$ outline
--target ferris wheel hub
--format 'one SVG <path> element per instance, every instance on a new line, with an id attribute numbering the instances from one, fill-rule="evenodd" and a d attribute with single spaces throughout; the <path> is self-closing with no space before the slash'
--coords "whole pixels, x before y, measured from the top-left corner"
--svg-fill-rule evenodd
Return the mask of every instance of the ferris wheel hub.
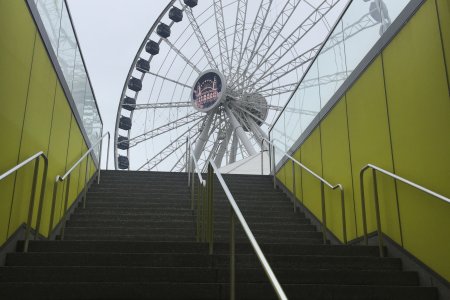
<path id="1" fill-rule="evenodd" d="M 191 103 L 195 109 L 201 112 L 209 112 L 215 108 L 225 99 L 227 86 L 226 79 L 224 75 L 220 71 L 211 69 L 201 73 L 195 81 L 191 94 Z"/>

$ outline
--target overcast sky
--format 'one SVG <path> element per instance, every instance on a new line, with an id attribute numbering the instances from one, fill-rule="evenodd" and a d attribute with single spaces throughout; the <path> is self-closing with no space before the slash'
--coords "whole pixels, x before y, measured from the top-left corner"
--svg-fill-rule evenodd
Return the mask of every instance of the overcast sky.
<path id="1" fill-rule="evenodd" d="M 164 0 L 85 0 L 68 0 L 69 5 L 81 48 L 83 53 L 104 124 L 104 129 L 114 134 L 114 130 L 117 107 L 126 76 L 138 48 L 149 29 L 168 2 Z M 111 154 L 109 166 L 113 169 L 113 159 Z"/>

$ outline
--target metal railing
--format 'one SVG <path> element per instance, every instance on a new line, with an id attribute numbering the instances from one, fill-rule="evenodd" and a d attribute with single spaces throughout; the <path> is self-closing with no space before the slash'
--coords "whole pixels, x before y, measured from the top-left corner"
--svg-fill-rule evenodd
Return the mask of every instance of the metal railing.
<path id="1" fill-rule="evenodd" d="M 262 138 L 261 149 L 264 149 L 264 143 L 266 142 L 269 146 L 269 161 L 272 161 L 271 167 L 271 171 L 273 178 L 274 184 L 274 188 L 276 188 L 275 152 L 276 149 L 280 150 L 282 154 L 291 160 L 292 164 L 292 188 L 294 199 L 293 203 L 294 207 L 294 213 L 296 210 L 296 201 L 297 197 L 296 192 L 295 165 L 297 165 L 315 178 L 320 181 L 321 197 L 322 225 L 323 240 L 325 244 L 327 241 L 327 224 L 326 211 L 325 194 L 324 187 L 326 186 L 332 190 L 340 190 L 342 217 L 342 226 L 343 240 L 344 244 L 347 244 L 346 216 L 345 211 L 345 204 L 344 189 L 342 184 L 333 185 L 301 163 L 266 138 Z M 263 171 L 263 154 L 263 150 L 261 153 L 261 168 Z"/>
<path id="2" fill-rule="evenodd" d="M 235 219 L 237 218 L 252 246 L 267 276 L 279 299 L 287 300 L 288 299 L 261 249 L 249 227 L 235 200 L 213 160 L 208 161 L 208 170 L 206 182 L 203 178 L 199 170 L 198 163 L 191 150 L 192 147 L 188 141 L 188 150 L 186 155 L 188 170 L 188 184 L 191 189 L 191 208 L 194 209 L 194 203 L 195 179 L 194 172 L 197 173 L 199 183 L 197 187 L 197 241 L 209 242 L 209 253 L 213 254 L 213 242 L 214 222 L 213 209 L 214 187 L 214 174 L 216 175 L 227 197 L 229 203 L 231 207 L 230 212 L 230 299 L 234 300 L 236 298 L 235 289 L 236 285 L 235 268 L 236 261 L 235 242 Z"/>
<path id="3" fill-rule="evenodd" d="M 85 175 L 85 183 L 83 193 L 83 208 L 87 207 L 86 206 L 86 193 L 87 193 L 89 177 L 88 178 L 89 170 L 89 154 L 91 154 L 100 142 L 99 160 L 99 164 L 97 174 L 97 183 L 100 183 L 101 160 L 102 158 L 102 142 L 107 135 L 108 137 L 108 144 L 107 153 L 106 170 L 108 170 L 109 157 L 110 143 L 110 134 L 111 133 L 107 132 L 88 149 L 84 154 L 63 176 L 57 175 L 54 183 L 52 204 L 50 221 L 49 226 L 49 234 L 53 229 L 55 208 L 59 182 L 66 182 L 64 209 L 63 207 L 64 214 L 60 220 L 64 220 L 67 214 L 67 208 L 69 200 L 70 190 L 70 185 L 71 173 L 81 164 L 83 160 L 87 158 L 86 162 Z M 64 239 L 65 222 L 63 222 L 61 232 L 61 239 Z"/>
<path id="4" fill-rule="evenodd" d="M 18 170 L 34 161 L 35 163 L 34 168 L 32 188 L 29 202 L 28 211 L 28 216 L 26 224 L 26 228 L 24 246 L 23 252 L 28 252 L 29 239 L 29 235 L 31 230 L 32 224 L 32 220 L 34 212 L 34 205 L 36 189 L 37 182 L 39 170 L 39 166 L 40 158 L 43 158 L 44 162 L 44 172 L 42 177 L 40 195 L 36 224 L 35 235 L 34 237 L 36 240 L 39 234 L 41 219 L 43 203 L 45 193 L 46 183 L 48 168 L 48 159 L 44 152 L 40 151 L 1 175 L 0 176 L 0 181 L 4 179 L 10 175 L 18 171 Z"/>
<path id="5" fill-rule="evenodd" d="M 186 158 L 188 174 L 188 186 L 191 192 L 191 210 L 195 210 L 195 199 L 196 201 L 195 192 L 197 188 L 197 203 L 196 207 L 197 211 L 196 216 L 197 219 L 196 224 L 196 237 L 198 242 L 208 242 L 209 246 L 209 253 L 213 254 L 213 231 L 208 224 L 211 224 L 213 219 L 213 207 L 211 193 L 213 192 L 210 177 L 208 180 L 204 180 L 196 158 L 191 150 L 192 146 L 188 137 L 186 144 L 187 145 Z M 196 176 L 198 178 L 198 182 L 196 185 Z"/>
<path id="6" fill-rule="evenodd" d="M 413 182 L 381 168 L 371 164 L 368 164 L 360 170 L 360 188 L 361 194 L 362 216 L 363 220 L 364 240 L 366 245 L 368 245 L 367 220 L 367 215 L 365 201 L 364 175 L 367 170 L 372 169 L 373 179 L 373 189 L 377 228 L 378 242 L 380 257 L 384 257 L 383 244 L 383 238 L 382 233 L 380 211 L 378 195 L 377 172 L 379 172 L 401 182 L 402 182 L 423 192 L 450 204 L 450 199 Z"/>

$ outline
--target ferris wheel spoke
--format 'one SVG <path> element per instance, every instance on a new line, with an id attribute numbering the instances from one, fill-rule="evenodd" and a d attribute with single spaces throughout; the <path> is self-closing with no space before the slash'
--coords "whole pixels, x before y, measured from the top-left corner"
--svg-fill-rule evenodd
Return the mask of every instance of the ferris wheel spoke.
<path id="1" fill-rule="evenodd" d="M 218 148 L 220 144 L 220 142 L 217 136 L 210 150 L 209 151 L 208 158 L 207 158 L 203 167 L 203 171 L 206 171 L 207 166 L 209 161 L 214 159 L 216 155 Z"/>
<path id="2" fill-rule="evenodd" d="M 235 108 L 242 111 L 243 112 L 251 116 L 257 120 L 268 126 L 270 126 L 272 125 L 268 123 L 245 108 L 247 108 L 247 106 L 236 105 L 232 105 L 233 107 L 234 108 Z"/>
<path id="3" fill-rule="evenodd" d="M 158 109 L 163 108 L 178 108 L 191 107 L 193 103 L 189 102 L 159 102 L 157 103 L 137 104 L 135 107 L 135 111 L 140 110 Z"/>
<path id="4" fill-rule="evenodd" d="M 142 169 L 146 166 L 148 166 L 148 170 L 151 170 L 158 166 L 160 163 L 169 157 L 176 151 L 182 147 L 187 143 L 187 141 L 184 137 L 188 135 L 189 133 L 196 125 L 193 125 L 180 135 L 174 140 L 169 143 L 169 144 L 158 153 L 150 159 L 145 162 L 138 170 L 138 171 Z"/>
<path id="5" fill-rule="evenodd" d="M 230 61 L 228 49 L 228 45 L 223 12 L 223 7 L 222 0 L 213 0 L 214 8 L 216 23 L 217 31 L 217 35 L 219 46 L 220 57 L 222 69 L 223 73 L 227 73 L 226 71 L 228 68 L 228 72 L 231 72 L 230 65 Z"/>
<path id="6" fill-rule="evenodd" d="M 226 135 L 224 139 L 223 139 L 217 152 L 217 154 L 215 158 L 215 164 L 219 167 L 221 167 L 222 161 L 226 151 L 231 138 L 233 132 L 232 127 L 228 125 L 227 129 L 226 130 Z"/>
<path id="7" fill-rule="evenodd" d="M 270 49 L 275 41 L 280 35 L 283 30 L 302 0 L 293 0 L 291 1 L 287 1 L 271 27 L 268 29 L 266 34 L 259 45 L 256 50 L 252 52 L 252 55 L 248 61 L 245 69 L 243 73 L 244 75 L 249 70 L 256 68 L 264 56 L 259 53 L 268 53 Z M 255 58 L 260 58 L 260 61 L 253 62 Z"/>
<path id="8" fill-rule="evenodd" d="M 150 71 L 149 72 L 145 72 L 158 78 L 163 79 L 167 81 L 171 82 L 184 87 L 191 89 L 191 87 L 185 84 L 180 82 L 173 79 L 171 79 L 165 76 L 159 75 L 161 74 L 154 73 Z"/>
<path id="9" fill-rule="evenodd" d="M 237 6 L 236 17 L 235 27 L 234 32 L 232 49 L 230 65 L 230 71 L 233 72 L 234 70 L 233 66 L 236 61 L 237 65 L 239 62 L 239 57 L 235 54 L 237 49 L 235 48 L 239 47 L 238 53 L 242 53 L 244 36 L 245 30 L 245 24 L 247 13 L 248 4 L 248 0 L 238 0 Z"/>
<path id="10" fill-rule="evenodd" d="M 266 96 L 267 97 L 279 95 L 288 93 L 292 93 L 295 89 L 298 84 L 298 82 L 293 82 L 293 83 L 277 86 L 276 86 L 272 88 L 268 88 L 259 90 L 258 92 Z"/>
<path id="11" fill-rule="evenodd" d="M 167 39 L 163 39 L 163 40 L 177 55 L 181 58 L 198 73 L 200 74 L 201 72 L 184 54 Z"/>
<path id="12" fill-rule="evenodd" d="M 129 147 L 132 148 L 145 141 L 156 137 L 160 135 L 176 129 L 196 121 L 198 122 L 193 125 L 195 126 L 200 122 L 203 117 L 199 112 L 195 112 L 166 124 L 157 128 L 134 137 L 129 139 Z"/>
<path id="13" fill-rule="evenodd" d="M 251 29 L 245 46 L 240 54 L 238 66 L 238 72 L 234 73 L 236 74 L 240 73 L 239 71 L 243 58 L 247 61 L 249 60 L 256 48 L 259 39 L 262 33 L 270 8 L 272 4 L 273 0 L 262 0 L 257 13 Z M 237 78 L 233 77 L 231 79 L 231 84 L 235 85 L 238 78 L 242 77 L 241 75 Z"/>
<path id="14" fill-rule="evenodd" d="M 257 78 L 256 83 L 264 82 L 264 79 L 268 77 L 271 78 L 277 78 L 259 87 L 257 91 L 269 85 L 279 78 L 283 77 L 302 66 L 313 59 L 317 54 L 321 47 L 320 43 L 313 48 L 305 52 L 301 55 L 286 63 L 273 71 L 264 77 Z M 378 24 L 367 14 L 357 21 L 347 26 L 343 31 L 331 36 L 321 53 L 325 53 L 333 49 L 340 44 L 361 32 Z M 347 74 L 340 71 L 340 73 L 319 77 L 319 79 L 328 82 L 337 81 Z M 250 86 L 253 87 L 254 83 Z"/>
<path id="15" fill-rule="evenodd" d="M 171 172 L 172 172 L 176 169 L 180 172 L 186 171 L 187 169 L 186 160 L 182 161 L 186 158 L 185 155 L 181 155 L 176 164 L 171 168 Z M 193 136 L 190 138 L 191 143 L 195 143 L 197 140 L 199 135 L 197 134 Z"/>
<path id="16" fill-rule="evenodd" d="M 192 28 L 196 36 L 202 50 L 203 50 L 204 54 L 208 61 L 209 65 L 213 68 L 219 69 L 218 68 L 218 66 L 216 62 L 213 58 L 213 56 L 210 49 L 198 24 L 195 17 L 194 16 L 191 8 L 187 8 L 186 10 L 186 14 L 190 22 Z"/>
<path id="17" fill-rule="evenodd" d="M 299 68 L 312 61 L 315 57 L 320 49 L 321 45 L 317 45 L 317 46 L 305 52 L 299 56 L 292 59 L 281 66 L 261 77 L 255 80 L 255 82 L 245 88 L 249 89 L 253 89 L 257 84 L 258 86 L 257 91 L 266 87 L 270 85 L 275 82 L 281 78 L 286 76 Z"/>
<path id="18" fill-rule="evenodd" d="M 287 54 L 307 35 L 319 22 L 323 18 L 335 7 L 340 0 L 324 0 L 320 5 L 313 10 L 303 22 L 288 35 L 270 54 L 266 52 L 265 56 L 249 76 L 249 78 L 253 78 L 256 72 L 261 72 L 263 77 L 268 72 Z"/>
<path id="19" fill-rule="evenodd" d="M 176 168 L 178 172 L 181 172 L 186 171 L 187 173 L 187 163 L 185 154 L 181 155 L 177 161 L 170 170 L 170 172 L 173 172 Z M 191 142 L 195 143 L 198 137 L 198 134 L 197 134 L 192 137 L 191 138 Z"/>

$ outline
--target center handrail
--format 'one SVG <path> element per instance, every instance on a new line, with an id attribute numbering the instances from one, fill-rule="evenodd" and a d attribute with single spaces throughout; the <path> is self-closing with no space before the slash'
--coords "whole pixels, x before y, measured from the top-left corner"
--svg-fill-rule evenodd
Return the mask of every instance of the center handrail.
<path id="1" fill-rule="evenodd" d="M 192 151 L 192 145 L 190 141 L 190 137 L 186 137 L 186 167 L 188 175 L 188 187 L 190 187 L 191 187 L 191 207 L 192 211 L 194 209 L 195 195 L 195 173 L 197 173 L 198 179 L 200 184 L 199 187 L 198 192 L 200 193 L 202 187 L 202 189 L 206 188 L 206 182 L 203 178 L 201 174 L 200 169 L 198 165 L 197 159 Z M 194 168 L 192 168 L 192 161 L 194 164 Z M 192 188 L 191 186 L 191 182 L 192 184 Z"/>
<path id="2" fill-rule="evenodd" d="M 364 175 L 367 170 L 372 169 L 373 175 L 373 187 L 375 209 L 377 226 L 379 252 L 381 257 L 385 256 L 384 255 L 383 246 L 383 237 L 382 233 L 380 212 L 378 196 L 378 192 L 376 172 L 379 172 L 390 177 L 394 179 L 402 182 L 423 192 L 450 204 L 450 199 L 444 196 L 422 186 L 411 181 L 386 170 L 376 166 L 372 164 L 368 164 L 360 170 L 360 185 L 361 199 L 362 213 L 364 236 L 364 240 L 366 245 L 368 245 L 367 215 L 366 211 L 365 198 Z"/>
<path id="3" fill-rule="evenodd" d="M 86 206 L 86 198 L 88 181 L 89 161 L 89 154 L 91 154 L 100 143 L 97 177 L 97 182 L 100 182 L 101 163 L 102 155 L 102 148 L 103 144 L 102 142 L 107 135 L 108 137 L 107 159 L 106 162 L 106 170 L 108 170 L 109 157 L 110 147 L 110 132 L 106 132 L 102 137 L 95 142 L 84 154 L 63 176 L 57 175 L 55 181 L 53 191 L 53 196 L 51 214 L 49 226 L 49 233 L 52 231 L 54 222 L 54 217 L 58 187 L 58 183 L 66 181 L 65 197 L 64 208 L 63 207 L 64 214 L 62 220 L 66 217 L 67 213 L 67 209 L 69 197 L 70 183 L 70 177 L 72 172 L 81 164 L 83 160 L 87 158 L 85 172 L 85 183 L 83 193 L 83 208 L 87 207 Z M 61 232 L 61 240 L 64 236 L 65 222 L 63 222 Z"/>
<path id="4" fill-rule="evenodd" d="M 28 211 L 28 216 L 26 226 L 24 246 L 23 252 L 28 252 L 29 239 L 29 235 L 31 230 L 33 214 L 34 214 L 34 202 L 36 190 L 37 181 L 39 169 L 39 159 L 42 158 L 44 159 L 44 172 L 42 177 L 40 194 L 38 210 L 35 233 L 34 237 L 36 240 L 39 234 L 41 220 L 42 210 L 43 203 L 45 194 L 46 184 L 48 169 L 48 159 L 44 152 L 40 151 L 12 168 L 6 172 L 0 175 L 0 181 L 18 171 L 18 170 L 34 161 L 35 161 L 35 165 L 34 169 L 33 178 L 32 188 L 30 196 Z"/>
<path id="5" fill-rule="evenodd" d="M 235 284 L 234 275 L 234 261 L 235 263 L 234 256 L 235 256 L 234 249 L 234 218 L 233 214 L 236 216 L 252 246 L 257 256 L 263 267 L 265 272 L 279 299 L 288 299 L 261 249 L 249 227 L 238 206 L 235 200 L 223 178 L 220 172 L 214 162 L 210 159 L 209 163 L 217 177 L 225 193 L 230 204 L 232 209 L 231 224 L 231 235 L 232 233 L 231 244 L 232 260 L 231 267 L 231 284 L 234 285 Z M 234 287 L 232 287 L 232 294 L 234 291 Z M 230 299 L 235 299 L 232 295 Z"/>
<path id="6" fill-rule="evenodd" d="M 342 224 L 343 238 L 344 244 L 347 244 L 346 216 L 345 211 L 345 203 L 344 190 L 343 185 L 339 183 L 334 185 L 329 182 L 325 179 L 317 174 L 306 166 L 284 151 L 284 150 L 277 146 L 271 141 L 263 137 L 261 138 L 262 150 L 264 147 L 264 142 L 266 142 L 272 146 L 270 151 L 271 155 L 272 165 L 272 173 L 275 187 L 276 183 L 275 158 L 275 149 L 281 150 L 281 153 L 292 161 L 293 183 L 293 194 L 296 199 L 295 174 L 295 164 L 310 174 L 321 182 L 322 213 L 322 225 L 323 237 L 325 243 L 327 239 L 326 232 L 327 228 L 326 219 L 325 198 L 324 191 L 324 185 L 328 187 L 332 190 L 339 190 L 340 192 L 341 203 L 342 217 Z M 262 170 L 263 168 L 263 158 L 261 158 L 262 162 Z M 294 198 L 294 209 L 295 211 L 295 200 Z"/>

